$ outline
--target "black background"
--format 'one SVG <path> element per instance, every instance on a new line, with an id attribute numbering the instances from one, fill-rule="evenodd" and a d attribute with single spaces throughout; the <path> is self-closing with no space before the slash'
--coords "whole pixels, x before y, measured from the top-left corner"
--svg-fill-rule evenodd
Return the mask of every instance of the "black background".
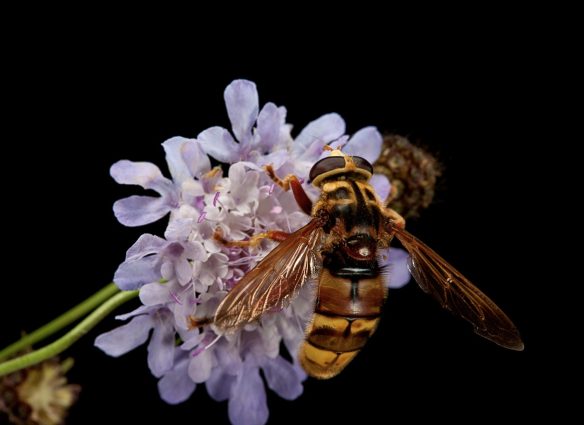
<path id="1" fill-rule="evenodd" d="M 538 177 L 530 171 L 534 125 L 542 89 L 534 89 L 528 77 L 533 64 L 518 43 L 476 39 L 469 46 L 438 42 L 403 52 L 392 46 L 346 50 L 332 42 L 319 46 L 309 54 L 302 49 L 282 46 L 265 55 L 261 46 L 225 48 L 218 57 L 208 55 L 198 42 L 178 52 L 126 44 L 116 46 L 95 41 L 79 49 L 60 40 L 36 45 L 18 58 L 5 85 L 10 109 L 3 117 L 11 131 L 5 140 L 4 162 L 17 167 L 5 170 L 5 265 L 3 281 L 0 342 L 3 346 L 18 337 L 20 331 L 35 329 L 108 283 L 128 248 L 142 232 L 163 233 L 162 223 L 132 230 L 117 223 L 110 208 L 115 200 L 138 192 L 137 188 L 117 186 L 109 176 L 109 166 L 120 158 L 154 162 L 166 172 L 161 142 L 175 135 L 191 137 L 211 125 L 229 126 L 222 98 L 224 87 L 234 78 L 246 78 L 257 82 L 261 105 L 268 101 L 288 107 L 288 122 L 295 124 L 295 135 L 306 123 L 330 111 L 343 115 L 349 134 L 367 125 L 406 136 L 433 151 L 445 167 L 433 205 L 408 229 L 432 246 L 492 297 L 512 318 L 523 335 L 527 350 L 521 353 L 504 350 L 474 335 L 467 324 L 446 314 L 414 284 L 390 293 L 382 324 L 366 348 L 339 377 L 329 381 L 307 380 L 303 396 L 291 403 L 269 395 L 270 423 L 320 420 L 337 424 L 378 420 L 398 423 L 429 418 L 454 422 L 490 418 L 516 419 L 547 408 L 538 402 L 541 391 L 543 342 L 533 297 L 546 286 L 545 278 L 528 276 L 526 270 L 537 270 L 537 260 L 524 255 L 533 245 L 529 220 Z M 217 424 L 227 422 L 227 404 L 210 401 L 202 385 L 188 402 L 172 407 L 159 400 L 155 381 L 147 369 L 145 346 L 114 360 L 92 346 L 94 337 L 118 324 L 109 318 L 67 352 L 77 360 L 69 379 L 83 386 L 79 401 L 71 411 L 68 423 L 169 423 L 207 419 Z"/>

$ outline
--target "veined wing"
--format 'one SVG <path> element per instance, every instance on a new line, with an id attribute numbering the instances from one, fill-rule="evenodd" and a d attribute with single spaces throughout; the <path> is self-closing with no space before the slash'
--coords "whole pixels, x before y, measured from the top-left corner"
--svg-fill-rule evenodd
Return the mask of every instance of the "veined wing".
<path id="1" fill-rule="evenodd" d="M 289 236 L 286 240 L 282 242 L 257 264 L 255 268 L 245 275 L 226 296 L 219 306 L 215 314 L 214 321 L 215 325 L 226 331 L 232 330 L 257 320 L 266 312 L 273 309 L 281 309 L 286 307 L 297 294 L 303 284 L 316 275 L 320 267 L 320 258 L 318 252 L 323 239 L 323 231 L 320 221 L 315 219 Z"/>

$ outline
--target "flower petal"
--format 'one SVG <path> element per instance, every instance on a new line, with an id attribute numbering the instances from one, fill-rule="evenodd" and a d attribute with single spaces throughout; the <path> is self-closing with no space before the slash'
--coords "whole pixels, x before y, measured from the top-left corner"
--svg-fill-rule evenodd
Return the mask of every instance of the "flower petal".
<path id="1" fill-rule="evenodd" d="M 262 365 L 262 367 L 269 388 L 276 392 L 279 396 L 287 400 L 294 400 L 303 393 L 303 387 L 299 377 L 293 365 L 280 356 L 278 356 L 274 359 L 270 359 Z"/>
<path id="2" fill-rule="evenodd" d="M 114 275 L 114 281 L 121 290 L 135 290 L 148 283 L 159 281 L 162 277 L 160 273 L 160 257 L 153 255 L 135 260 L 127 260 L 119 266 Z"/>
<path id="3" fill-rule="evenodd" d="M 410 281 L 411 277 L 407 267 L 409 256 L 405 250 L 398 248 L 391 248 L 388 250 L 381 251 L 381 256 L 380 267 L 387 267 L 388 271 L 383 274 L 384 283 L 386 287 L 397 289 L 403 287 Z"/>
<path id="4" fill-rule="evenodd" d="M 152 182 L 159 180 L 165 180 L 159 168 L 154 164 L 147 162 L 135 162 L 127 160 L 120 160 L 111 166 L 110 170 L 110 174 L 118 184 L 139 185 L 146 189 L 152 188 Z"/>
<path id="5" fill-rule="evenodd" d="M 168 287 L 159 283 L 150 283 L 146 284 L 140 288 L 139 298 L 144 305 L 151 306 L 156 305 L 163 304 L 169 301 L 169 291 Z"/>
<path id="6" fill-rule="evenodd" d="M 188 368 L 188 374 L 192 380 L 196 383 L 201 383 L 206 381 L 210 377 L 213 363 L 213 358 L 211 350 L 206 349 L 191 359 Z"/>
<path id="7" fill-rule="evenodd" d="M 167 310 L 160 310 L 153 315 L 154 324 L 154 330 L 148 348 L 148 365 L 153 375 L 160 378 L 163 374 L 171 369 L 174 361 L 175 343 L 175 334 L 172 317 L 171 313 Z"/>
<path id="8" fill-rule="evenodd" d="M 115 316 L 115 319 L 124 321 L 128 319 L 129 318 L 150 313 L 150 312 L 155 310 L 156 309 L 151 306 L 147 306 L 143 305 L 130 312 Z"/>
<path id="9" fill-rule="evenodd" d="M 341 116 L 335 113 L 331 113 L 322 116 L 308 124 L 301 132 L 295 140 L 293 147 L 293 153 L 297 154 L 301 153 L 304 149 L 312 144 L 316 140 L 321 141 L 323 146 L 341 136 L 345 133 L 345 123 Z"/>
<path id="10" fill-rule="evenodd" d="M 372 164 L 379 158 L 383 141 L 382 142 L 382 137 L 378 130 L 375 127 L 371 126 L 362 129 L 355 133 L 344 147 L 343 152 L 347 154 L 363 157 Z"/>
<path id="11" fill-rule="evenodd" d="M 228 399 L 231 393 L 232 387 L 236 380 L 236 376 L 225 374 L 221 368 L 214 368 L 209 379 L 205 382 L 207 391 L 210 397 L 217 401 L 223 401 Z"/>
<path id="12" fill-rule="evenodd" d="M 378 196 L 379 200 L 384 201 L 389 195 L 391 189 L 391 185 L 388 178 L 384 175 L 380 174 L 373 174 L 372 178 L 370 179 L 370 183 L 375 190 L 375 192 Z"/>
<path id="13" fill-rule="evenodd" d="M 192 175 L 183 157 L 183 150 L 185 145 L 192 141 L 192 139 L 187 139 L 183 137 L 173 137 L 162 143 L 162 145 L 166 154 L 166 159 L 170 173 L 176 183 L 181 184 L 185 181 L 192 179 Z"/>
<path id="14" fill-rule="evenodd" d="M 185 241 L 188 237 L 193 228 L 193 218 L 174 218 L 174 215 L 169 222 L 169 223 L 164 234 L 165 238 L 169 241 Z"/>
<path id="15" fill-rule="evenodd" d="M 184 160 L 190 171 L 191 175 L 198 178 L 211 169 L 211 164 L 209 158 L 202 148 L 199 141 L 195 140 L 190 140 L 182 146 L 182 155 Z"/>
<path id="16" fill-rule="evenodd" d="M 187 400 L 192 394 L 196 388 L 196 384 L 188 377 L 187 370 L 189 360 L 188 356 L 184 356 L 179 360 L 175 358 L 175 365 L 172 370 L 166 372 L 158 382 L 158 388 L 160 396 L 166 403 L 173 404 L 178 404 Z"/>
<path id="17" fill-rule="evenodd" d="M 162 238 L 158 236 L 146 233 L 141 235 L 137 240 L 128 250 L 126 254 L 126 260 L 134 260 L 142 258 L 148 255 L 158 253 L 169 243 Z"/>
<path id="18" fill-rule="evenodd" d="M 238 377 L 232 388 L 232 393 L 228 405 L 229 419 L 233 425 L 262 425 L 266 423 L 269 415 L 266 399 L 266 394 L 263 381 L 260 376 L 258 366 L 245 365 L 242 372 Z"/>
<path id="19" fill-rule="evenodd" d="M 140 196 L 135 195 L 114 202 L 113 210 L 116 217 L 121 224 L 130 227 L 136 227 L 154 222 L 165 216 L 170 211 L 171 206 L 165 197 L 158 197 Z"/>
<path id="20" fill-rule="evenodd" d="M 117 357 L 126 353 L 146 342 L 150 330 L 153 326 L 153 322 L 150 315 L 142 315 L 134 318 L 127 324 L 116 328 L 106 333 L 99 335 L 95 340 L 94 345 L 112 357 Z"/>
<path id="21" fill-rule="evenodd" d="M 205 153 L 221 162 L 228 163 L 234 163 L 240 159 L 240 146 L 235 141 L 229 132 L 225 129 L 221 127 L 212 127 L 200 133 L 197 137 L 200 146 Z"/>
<path id="22" fill-rule="evenodd" d="M 259 149 L 264 153 L 270 152 L 271 148 L 277 145 L 279 141 L 281 132 L 280 128 L 282 124 L 280 109 L 273 103 L 270 102 L 265 104 L 259 114 L 257 121 L 257 132 L 260 138 L 257 148 Z"/>
<path id="23" fill-rule="evenodd" d="M 255 83 L 242 79 L 234 81 L 227 86 L 224 93 L 224 97 L 229 118 L 231 122 L 234 135 L 239 140 L 242 145 L 246 145 L 250 140 L 252 127 L 258 116 L 259 106 L 258 92 Z"/>

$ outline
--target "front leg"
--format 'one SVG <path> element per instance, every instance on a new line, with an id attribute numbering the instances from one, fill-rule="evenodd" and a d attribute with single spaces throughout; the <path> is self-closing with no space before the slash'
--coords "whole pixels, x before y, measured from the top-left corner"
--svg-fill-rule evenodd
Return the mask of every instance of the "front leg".
<path id="1" fill-rule="evenodd" d="M 292 189 L 296 202 L 306 214 L 311 215 L 312 213 L 312 201 L 308 197 L 299 180 L 296 176 L 291 174 L 286 176 L 283 180 L 276 175 L 272 165 L 267 165 L 263 167 L 268 176 L 280 187 L 285 191 Z"/>
<path id="2" fill-rule="evenodd" d="M 236 241 L 231 241 L 224 238 L 221 228 L 217 227 L 214 232 L 213 236 L 215 240 L 225 246 L 232 247 L 239 247 L 243 248 L 250 247 L 257 247 L 263 239 L 270 239 L 275 241 L 280 242 L 284 241 L 290 234 L 286 232 L 275 230 L 271 230 L 257 234 L 253 236 L 248 240 Z"/>
<path id="3" fill-rule="evenodd" d="M 381 209 L 383 215 L 388 222 L 389 227 L 395 226 L 400 229 L 405 229 L 405 219 L 398 213 L 394 210 L 388 207 L 385 207 Z"/>

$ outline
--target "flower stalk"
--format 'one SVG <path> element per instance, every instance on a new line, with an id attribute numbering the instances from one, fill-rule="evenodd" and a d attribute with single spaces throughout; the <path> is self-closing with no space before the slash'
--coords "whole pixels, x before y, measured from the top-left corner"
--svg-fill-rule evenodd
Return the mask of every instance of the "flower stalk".
<path id="1" fill-rule="evenodd" d="M 25 335 L 19 340 L 0 351 L 0 362 L 21 351 L 47 338 L 90 312 L 120 291 L 115 283 L 111 283 L 106 286 L 79 304 L 50 322 L 29 334 Z"/>
<path id="2" fill-rule="evenodd" d="M 0 377 L 21 369 L 31 366 L 58 355 L 87 333 L 109 314 L 119 306 L 138 296 L 138 291 L 126 291 L 115 294 L 120 290 L 110 284 L 100 291 L 79 305 L 58 318 L 29 335 L 26 345 L 31 345 L 30 340 L 38 341 L 52 334 L 81 316 L 92 308 L 96 309 L 70 331 L 56 341 L 22 356 L 0 363 Z M 26 337 L 2 351 L 4 356 L 8 352 L 14 352 L 14 346 L 21 346 Z M 98 300 L 102 303 L 99 306 Z"/>

